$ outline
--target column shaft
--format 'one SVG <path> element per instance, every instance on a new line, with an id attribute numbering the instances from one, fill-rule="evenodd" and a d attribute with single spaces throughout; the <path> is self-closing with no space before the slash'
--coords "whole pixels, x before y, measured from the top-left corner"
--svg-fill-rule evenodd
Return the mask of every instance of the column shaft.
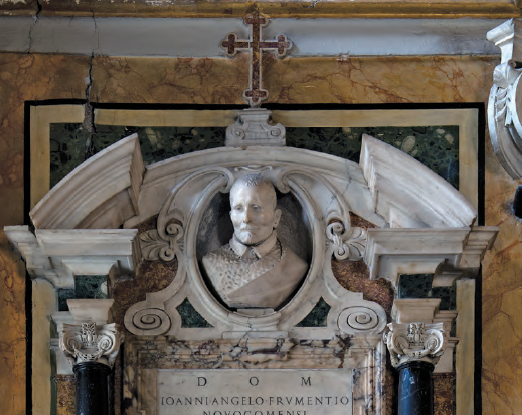
<path id="1" fill-rule="evenodd" d="M 95 362 L 83 362 L 73 366 L 73 371 L 76 375 L 77 379 L 77 414 L 86 415 L 109 415 L 109 376 L 111 371 L 110 367 L 104 364 Z"/>
<path id="2" fill-rule="evenodd" d="M 422 361 L 411 361 L 406 363 L 400 364 L 397 368 L 399 372 L 398 401 L 398 414 L 403 415 L 434 415 L 434 397 L 432 373 L 434 369 L 434 365 L 428 362 Z"/>

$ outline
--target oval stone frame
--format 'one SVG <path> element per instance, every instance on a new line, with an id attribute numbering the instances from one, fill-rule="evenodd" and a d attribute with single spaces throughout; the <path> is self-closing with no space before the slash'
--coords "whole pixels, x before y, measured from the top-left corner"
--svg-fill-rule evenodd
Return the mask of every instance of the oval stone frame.
<path id="1" fill-rule="evenodd" d="M 310 220 L 299 202 L 291 192 L 284 194 L 277 192 L 277 208 L 283 212 L 276 230 L 278 239 L 282 241 L 285 246 L 290 249 L 307 264 L 306 272 L 290 296 L 285 299 L 277 309 L 280 309 L 287 304 L 303 284 L 308 273 L 313 255 L 313 250 L 311 237 Z M 214 292 L 215 288 L 206 274 L 202 262 L 204 256 L 218 249 L 229 242 L 232 237 L 234 230 L 230 217 L 230 207 L 229 200 L 230 194 L 223 194 L 218 192 L 209 202 L 203 213 L 196 239 L 196 255 L 200 270 L 204 280 L 212 293 L 217 296 Z M 259 314 L 259 308 L 254 314 Z"/>

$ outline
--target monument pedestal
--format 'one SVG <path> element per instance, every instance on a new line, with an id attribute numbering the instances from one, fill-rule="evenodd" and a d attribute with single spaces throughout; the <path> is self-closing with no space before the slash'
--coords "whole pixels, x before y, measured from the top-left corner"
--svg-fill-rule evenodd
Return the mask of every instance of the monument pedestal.
<path id="1" fill-rule="evenodd" d="M 237 413 L 248 415 L 287 414 L 287 410 L 297 415 L 310 415 L 327 413 L 349 415 L 353 414 L 382 413 L 384 394 L 379 382 L 384 376 L 384 363 L 385 355 L 381 335 L 372 335 L 332 340 L 300 340 L 288 338 L 269 339 L 245 337 L 238 339 L 219 339 L 204 341 L 181 341 L 162 337 L 134 336 L 127 338 L 125 352 L 126 367 L 124 373 L 124 400 L 129 406 L 124 408 L 127 415 L 156 414 L 160 415 L 175 414 L 195 415 Z"/>

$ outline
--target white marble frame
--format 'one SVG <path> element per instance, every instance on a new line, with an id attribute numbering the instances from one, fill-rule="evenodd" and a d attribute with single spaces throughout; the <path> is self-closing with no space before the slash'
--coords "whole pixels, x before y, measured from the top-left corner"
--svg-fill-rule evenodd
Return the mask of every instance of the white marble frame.
<path id="1" fill-rule="evenodd" d="M 148 166 L 142 178 L 143 167 L 137 136 L 130 136 L 107 148 L 73 171 L 44 197 L 30 213 L 36 227 L 67 229 L 82 227 L 104 228 L 131 227 L 160 212 L 158 230 L 159 241 L 175 252 L 176 245 L 182 238 L 186 253 L 181 256 L 180 278 L 168 288 L 159 293 L 151 294 L 151 299 L 129 310 L 128 327 L 131 332 L 145 334 L 141 328 L 154 327 L 147 335 L 175 334 L 180 327 L 175 307 L 183 300 L 177 292 L 183 292 L 210 323 L 227 321 L 227 331 L 237 332 L 239 327 L 250 327 L 255 320 L 254 330 L 288 331 L 304 317 L 322 295 L 329 304 L 348 304 L 361 299 L 360 295 L 343 291 L 330 273 L 329 259 L 333 253 L 339 258 L 359 244 L 359 256 L 363 256 L 367 238 L 359 230 L 351 228 L 349 215 L 351 211 L 384 229 L 370 230 L 369 234 L 387 234 L 383 241 L 393 243 L 404 240 L 393 248 L 393 253 L 405 266 L 401 269 L 387 265 L 372 277 L 386 277 L 394 283 L 399 272 L 418 268 L 417 264 L 429 262 L 429 268 L 423 272 L 434 272 L 450 258 L 440 255 L 435 262 L 433 256 L 439 248 L 435 243 L 418 252 L 413 249 L 426 236 L 417 237 L 429 230 L 432 238 L 448 234 L 460 244 L 474 243 L 476 230 L 470 228 L 476 217 L 476 210 L 462 195 L 436 174 L 404 153 L 372 137 L 364 136 L 360 164 L 322 153 L 286 147 L 219 148 L 186 154 Z M 227 310 L 212 300 L 200 276 L 194 253 L 194 237 L 202 210 L 217 191 L 226 192 L 239 171 L 267 170 L 272 180 L 283 194 L 291 190 L 299 200 L 311 221 L 316 256 L 306 281 L 294 301 L 272 316 L 245 318 L 233 312 L 234 321 L 227 317 Z M 466 261 L 462 261 L 466 254 L 458 247 L 446 247 L 442 254 L 454 254 L 441 285 L 448 284 L 463 274 L 458 268 L 462 265 L 473 273 L 496 230 L 490 229 Z M 328 330 L 321 334 L 330 336 L 336 331 L 355 333 L 349 328 L 343 330 L 339 320 L 342 310 L 334 307 L 330 313 Z M 365 256 L 366 262 L 372 267 L 383 253 L 370 244 Z M 184 231 L 178 235 L 166 235 L 165 227 L 170 219 L 176 219 Z M 314 291 L 315 301 L 304 306 L 312 284 L 321 281 Z M 107 165 L 117 169 L 119 182 L 105 172 Z M 375 311 L 373 321 L 382 322 L 382 311 L 370 306 Z M 71 199 L 72 187 L 83 196 Z M 169 215 L 173 204 L 180 215 Z M 84 193 L 100 196 L 95 198 L 84 198 Z M 185 274 L 191 277 L 183 289 Z M 294 306 L 300 304 L 300 313 Z M 288 322 L 285 313 L 292 317 Z M 397 188 L 397 183 L 407 183 Z M 151 319 L 151 324 L 142 322 Z"/>
<path id="2" fill-rule="evenodd" d="M 407 124 L 412 125 L 412 123 L 402 122 L 401 116 L 408 112 L 415 121 L 414 125 L 423 125 L 419 120 L 419 116 L 424 113 L 430 115 L 431 121 L 427 122 L 426 125 L 441 124 L 458 124 L 462 127 L 467 127 L 469 140 L 464 140 L 461 134 L 461 151 L 463 144 L 469 146 L 465 152 L 462 151 L 459 154 L 471 154 L 471 161 L 461 162 L 461 187 L 462 191 L 467 193 L 468 197 L 475 202 L 477 181 L 476 178 L 476 124 L 474 124 L 476 119 L 476 110 L 468 110 L 467 117 L 461 117 L 460 110 L 418 110 L 404 111 L 400 110 L 390 111 L 368 111 L 350 111 L 339 110 L 338 112 L 332 111 L 323 111 L 329 114 L 330 118 L 326 117 L 321 123 L 323 124 L 339 126 L 339 119 L 342 120 L 341 126 L 353 126 L 362 124 L 369 125 L 368 120 L 377 118 L 382 125 L 403 125 Z M 140 111 L 103 110 L 96 114 L 100 123 L 115 124 L 121 124 L 126 117 L 132 116 L 133 120 L 139 119 L 143 125 L 163 125 L 150 121 L 160 120 L 164 123 L 171 122 L 173 118 L 176 118 L 178 123 L 173 125 L 183 125 L 179 123 L 180 119 L 184 118 L 184 121 L 194 126 L 195 116 L 199 111 L 170 111 L 172 112 L 146 110 Z M 473 268 L 479 263 L 482 255 L 495 233 L 495 229 L 469 229 L 470 224 L 469 219 L 465 219 L 464 222 L 469 230 L 468 237 L 464 238 L 464 242 L 474 251 L 469 256 L 470 261 L 466 261 L 468 265 L 472 262 L 474 263 Z M 84 226 L 91 227 L 97 223 L 95 215 L 99 217 L 101 212 L 106 212 L 119 209 L 125 204 L 125 209 L 120 211 L 119 219 L 125 216 L 129 219 L 134 215 L 140 216 L 139 208 L 136 204 L 137 199 L 132 200 L 132 193 L 128 193 L 131 197 L 116 199 L 112 199 L 112 206 L 107 205 L 104 201 L 100 201 L 104 206 L 93 215 L 83 222 Z M 45 150 L 46 143 L 41 141 L 42 134 L 38 133 L 37 135 L 31 134 L 31 147 L 33 151 L 39 147 L 40 154 L 32 155 L 35 162 L 32 166 L 32 171 L 37 171 L 48 168 L 45 162 L 46 153 L 48 155 Z M 222 126 L 228 125 L 233 122 L 235 115 L 235 111 L 225 111 L 226 114 L 218 114 L 220 112 L 208 111 L 207 117 L 204 117 L 204 121 L 209 125 L 214 126 L 219 125 L 216 121 L 219 117 L 223 117 L 220 121 Z M 284 119 L 284 112 L 274 111 L 274 118 L 288 126 L 294 126 L 292 123 L 300 124 L 300 118 L 306 117 L 309 121 L 311 112 L 307 111 L 297 112 L 288 112 L 288 120 Z M 32 186 L 32 196 L 33 204 L 39 197 L 35 196 L 38 192 L 43 195 L 48 189 L 44 178 L 38 185 Z M 159 178 L 157 174 L 161 170 L 151 171 L 146 171 L 145 178 L 149 180 L 145 188 L 149 187 L 152 191 L 151 184 L 156 181 L 152 186 L 158 185 L 161 180 L 157 181 Z M 67 122 L 83 122 L 83 109 L 77 105 L 72 118 L 68 118 Z M 129 183 L 128 192 L 131 188 L 135 189 L 141 185 L 141 178 L 135 174 L 139 169 L 134 168 L 134 177 Z M 31 132 L 39 130 L 46 127 L 46 122 L 45 117 L 41 117 L 38 124 L 33 125 L 31 118 Z M 375 193 L 383 190 L 373 186 L 368 199 L 368 192 L 363 199 L 369 201 L 374 199 Z M 371 178 L 376 167 L 378 172 L 379 167 L 371 163 L 366 163 L 372 167 L 370 176 L 363 177 L 360 183 L 365 184 L 367 179 Z M 11 229 L 11 234 L 17 234 L 23 242 L 27 235 L 20 236 L 20 229 Z M 480 234 L 488 234 L 487 237 L 474 237 L 477 231 L 486 230 Z M 30 109 L 38 113 L 40 109 L 47 108 L 54 108 L 53 107 L 34 107 Z M 473 208 L 464 203 L 469 214 L 473 215 Z M 383 226 L 387 226 L 386 221 L 382 218 L 376 222 Z M 67 121 L 64 118 L 56 117 L 53 122 L 60 122 Z M 321 333 L 314 333 L 312 328 L 308 333 L 312 338 Z M 109 224 L 118 220 L 118 214 L 109 220 Z M 359 338 L 362 342 L 366 336 L 354 336 L 355 339 Z M 131 162 L 128 166 L 132 171 L 132 165 L 136 166 L 136 162 Z M 463 180 L 466 176 L 468 185 L 463 186 Z M 49 228 L 61 227 L 57 222 Z M 319 111 L 312 111 L 316 116 L 322 112 Z M 433 117 L 438 118 L 439 122 L 433 122 Z M 465 190 L 471 185 L 472 192 Z M 32 174 L 31 181 L 37 178 Z M 414 263 L 416 258 L 410 258 Z M 469 176 L 466 172 L 472 173 Z M 129 205 L 129 201 L 134 202 Z M 126 223 L 130 226 L 131 222 Z M 465 257 L 464 253 L 461 258 Z M 50 113 L 48 109 L 46 113 Z M 43 217 L 48 216 L 44 214 Z"/>

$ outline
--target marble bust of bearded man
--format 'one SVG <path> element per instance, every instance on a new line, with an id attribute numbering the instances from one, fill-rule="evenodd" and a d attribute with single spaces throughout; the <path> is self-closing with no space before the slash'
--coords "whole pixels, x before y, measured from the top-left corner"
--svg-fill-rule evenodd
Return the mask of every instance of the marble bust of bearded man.
<path id="1" fill-rule="evenodd" d="M 304 261 L 278 238 L 276 228 L 279 223 L 282 212 L 276 208 L 277 198 L 273 184 L 267 179 L 257 174 L 248 174 L 237 179 L 230 191 L 230 216 L 234 230 L 233 236 L 227 244 L 203 257 L 202 261 L 204 269 L 215 290 L 224 303 L 231 308 L 270 308 L 275 309 L 285 302 L 295 290 L 307 272 L 308 264 Z"/>

